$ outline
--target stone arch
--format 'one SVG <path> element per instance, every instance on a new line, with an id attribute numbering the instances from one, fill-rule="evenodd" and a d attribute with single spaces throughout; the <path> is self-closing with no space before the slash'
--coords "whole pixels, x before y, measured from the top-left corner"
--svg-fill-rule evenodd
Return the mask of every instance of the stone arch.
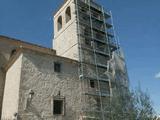
<path id="1" fill-rule="evenodd" d="M 62 29 L 62 16 L 59 16 L 57 22 L 57 29 L 58 31 Z"/>
<path id="2" fill-rule="evenodd" d="M 71 19 L 71 10 L 70 6 L 68 7 L 67 8 L 65 12 L 65 15 L 66 23 L 70 21 Z"/>

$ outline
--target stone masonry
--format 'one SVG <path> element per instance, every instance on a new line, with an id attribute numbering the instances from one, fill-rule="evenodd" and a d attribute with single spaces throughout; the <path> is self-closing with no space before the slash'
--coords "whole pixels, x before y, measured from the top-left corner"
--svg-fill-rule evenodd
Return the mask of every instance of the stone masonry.
<path id="1" fill-rule="evenodd" d="M 80 92 L 81 94 L 80 86 L 78 78 L 77 66 L 77 62 L 69 59 L 62 59 L 61 57 L 55 56 L 43 55 L 45 54 L 38 53 L 31 51 L 26 51 L 21 54 L 22 55 L 21 72 L 20 79 L 19 92 L 14 94 L 18 94 L 18 111 L 14 111 L 17 112 L 20 120 L 53 120 L 75 120 L 76 114 L 78 113 L 77 111 L 80 107 Z M 52 106 L 53 106 L 52 100 L 53 100 L 55 96 L 59 96 L 64 97 L 65 101 L 65 110 L 64 115 L 57 116 L 53 116 L 53 110 Z M 2 120 L 9 119 L 13 118 L 13 114 L 6 114 L 5 112 L 11 108 L 6 108 L 2 113 Z M 59 73 L 54 72 L 54 62 L 58 62 L 57 61 L 61 64 L 61 72 Z M 34 93 L 33 98 L 32 100 L 28 102 L 29 96 L 29 92 L 31 89 Z M 9 106 L 12 103 L 7 103 L 3 105 Z M 12 91 L 12 88 L 7 90 L 8 91 Z M 15 98 L 10 98 L 7 95 L 8 99 L 13 99 Z"/>

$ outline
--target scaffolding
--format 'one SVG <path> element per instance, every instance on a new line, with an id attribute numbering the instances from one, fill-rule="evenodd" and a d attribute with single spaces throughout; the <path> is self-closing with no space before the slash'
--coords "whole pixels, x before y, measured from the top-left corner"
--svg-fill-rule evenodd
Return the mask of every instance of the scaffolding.
<path id="1" fill-rule="evenodd" d="M 119 47 L 115 38 L 113 23 L 109 23 L 107 20 L 112 18 L 111 12 L 108 12 L 104 10 L 104 8 L 92 0 L 76 0 L 75 2 L 76 6 L 76 10 L 78 34 L 79 59 L 79 78 L 81 82 L 81 86 L 82 90 L 81 95 L 81 107 L 79 111 L 80 111 L 80 120 L 106 120 L 109 116 L 110 109 L 109 108 L 110 99 L 112 95 L 112 84 L 114 81 L 113 74 L 111 70 L 110 72 L 109 65 L 109 61 L 112 59 L 112 55 L 113 51 L 117 51 Z"/>

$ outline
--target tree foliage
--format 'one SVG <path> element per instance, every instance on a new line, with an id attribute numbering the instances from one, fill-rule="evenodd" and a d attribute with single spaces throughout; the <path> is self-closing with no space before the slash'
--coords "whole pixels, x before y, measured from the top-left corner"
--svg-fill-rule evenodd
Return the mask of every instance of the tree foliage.
<path id="1" fill-rule="evenodd" d="M 143 92 L 141 89 L 138 89 L 134 91 L 134 99 L 133 97 L 134 101 L 134 104 L 137 115 L 137 117 L 136 115 L 137 120 L 153 120 L 154 116 L 154 111 L 150 97 L 148 93 L 147 92 Z"/>
<path id="2" fill-rule="evenodd" d="M 117 87 L 119 88 L 117 89 L 116 89 L 111 101 L 111 120 L 153 120 L 154 116 L 154 111 L 150 97 L 148 93 L 141 90 L 142 89 L 137 89 L 131 92 L 128 88 Z"/>

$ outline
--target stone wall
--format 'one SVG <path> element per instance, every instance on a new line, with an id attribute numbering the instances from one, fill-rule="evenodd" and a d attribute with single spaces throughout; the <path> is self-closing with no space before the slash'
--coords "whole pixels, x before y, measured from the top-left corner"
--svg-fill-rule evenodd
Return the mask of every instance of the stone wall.
<path id="1" fill-rule="evenodd" d="M 5 73 L 2 67 L 5 63 L 6 64 L 7 61 L 6 60 L 4 56 L 0 53 L 0 119 L 1 117 L 1 112 L 2 106 L 3 94 L 4 90 L 5 78 Z"/>
<path id="2" fill-rule="evenodd" d="M 8 119 L 12 119 L 14 115 L 14 114 L 18 112 L 18 107 L 19 93 L 19 89 L 21 73 L 21 69 L 22 57 L 24 55 L 20 55 L 14 63 L 8 70 L 6 73 L 5 86 L 3 99 L 2 114 L 2 120 Z"/>
<path id="3" fill-rule="evenodd" d="M 25 120 L 75 120 L 78 118 L 75 118 L 78 110 L 79 110 L 81 105 L 80 102 L 80 96 L 81 90 L 80 83 L 78 77 L 78 64 L 73 62 L 72 60 L 67 59 L 63 59 L 59 57 L 46 55 L 32 52 L 25 52 L 23 57 L 22 64 L 22 71 L 20 87 L 19 100 L 19 108 L 18 112 L 20 119 Z M 53 100 L 54 96 L 59 96 L 59 95 L 65 99 L 65 110 L 64 115 L 56 116 L 58 115 L 53 115 Z M 54 62 L 58 62 L 61 63 L 61 72 L 57 74 L 54 70 Z M 32 100 L 30 98 L 28 93 L 32 90 L 34 93 Z"/>
<path id="4" fill-rule="evenodd" d="M 78 34 L 77 27 L 76 16 L 75 5 L 74 0 L 68 0 L 58 11 L 54 16 L 54 34 L 53 47 L 56 51 L 58 56 L 59 55 L 62 56 L 76 60 L 79 60 L 78 41 L 78 37 L 77 32 Z M 69 20 L 66 24 L 66 18 L 65 14 L 66 10 L 69 6 L 71 10 L 71 20 Z M 57 28 L 58 22 L 57 24 L 58 19 L 61 15 L 62 19 L 62 29 L 58 31 Z"/>
<path id="5" fill-rule="evenodd" d="M 4 86 L 4 73 L 0 68 L 0 117 L 1 119 L 1 115 L 2 103 L 3 98 Z"/>

